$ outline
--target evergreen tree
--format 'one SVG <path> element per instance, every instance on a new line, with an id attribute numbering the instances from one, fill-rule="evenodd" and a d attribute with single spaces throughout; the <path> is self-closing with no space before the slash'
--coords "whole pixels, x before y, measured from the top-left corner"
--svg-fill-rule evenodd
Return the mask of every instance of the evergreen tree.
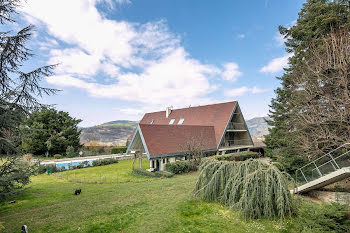
<path id="1" fill-rule="evenodd" d="M 81 120 L 70 117 L 67 112 L 59 111 L 52 109 L 44 108 L 39 111 L 35 111 L 26 119 L 22 128 L 25 136 L 22 140 L 22 147 L 25 152 L 43 156 L 47 152 L 51 155 L 65 153 L 68 147 L 73 147 L 76 151 L 80 146 L 79 136 L 81 131 L 79 130 L 77 125 L 81 122 Z"/>
<path id="2" fill-rule="evenodd" d="M 16 33 L 9 31 L 4 31 L 0 32 L 0 153 L 5 154 L 12 154 L 16 153 L 16 142 L 18 142 L 18 129 L 23 117 L 33 110 L 42 106 L 38 101 L 36 97 L 41 97 L 46 94 L 54 94 L 56 90 L 49 88 L 41 87 L 40 82 L 43 78 L 52 74 L 52 70 L 55 66 L 46 66 L 35 69 L 29 72 L 25 72 L 21 70 L 23 66 L 33 55 L 30 50 L 26 45 L 32 36 L 33 26 L 31 25 L 20 30 Z M 0 2 L 0 24 L 11 23 L 15 24 L 13 16 L 16 12 L 16 8 L 19 7 L 20 0 L 5 0 Z"/>
<path id="3" fill-rule="evenodd" d="M 49 88 L 41 87 L 40 82 L 43 78 L 52 74 L 52 70 L 55 66 L 46 66 L 38 68 L 28 72 L 22 70 L 23 65 L 33 56 L 32 52 L 27 46 L 28 41 L 32 38 L 33 26 L 30 25 L 16 32 L 10 31 L 0 31 L 0 153 L 2 160 L 0 163 L 0 199 L 15 193 L 28 183 L 32 170 L 27 164 L 19 159 L 18 154 L 17 147 L 20 141 L 19 136 L 19 126 L 22 122 L 23 118 L 35 109 L 40 108 L 42 105 L 38 102 L 37 98 L 47 94 L 54 94 L 56 90 Z M 16 23 L 13 17 L 17 14 L 16 9 L 20 4 L 21 0 L 0 0 L 0 25 L 6 25 L 10 26 Z"/>
<path id="4" fill-rule="evenodd" d="M 350 2 L 347 0 L 338 0 L 334 1 L 322 0 L 308 0 L 303 6 L 299 14 L 296 24 L 288 28 L 280 26 L 279 31 L 288 41 L 285 43 L 287 52 L 294 54 L 289 61 L 289 68 L 285 69 L 283 76 L 278 78 L 281 82 L 281 87 L 275 91 L 276 96 L 272 101 L 270 106 L 271 110 L 269 115 L 272 119 L 267 123 L 274 128 L 269 129 L 270 133 L 265 140 L 267 146 L 266 150 L 268 155 L 283 165 L 288 172 L 292 172 L 306 162 L 307 158 L 303 154 L 296 150 L 297 146 L 299 142 L 296 133 L 295 125 L 293 123 L 293 118 L 295 114 L 293 111 L 293 105 L 290 100 L 297 90 L 298 86 L 296 82 L 293 82 L 293 77 L 302 64 L 311 45 L 316 45 L 322 43 L 322 38 L 328 35 L 334 30 L 345 30 L 350 28 Z"/>

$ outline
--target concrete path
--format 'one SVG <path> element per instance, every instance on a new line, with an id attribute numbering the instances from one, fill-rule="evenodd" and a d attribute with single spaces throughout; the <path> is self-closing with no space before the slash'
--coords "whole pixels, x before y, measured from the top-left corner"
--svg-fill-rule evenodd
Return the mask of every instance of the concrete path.
<path id="1" fill-rule="evenodd" d="M 134 157 L 133 155 L 119 154 L 112 154 L 110 155 L 103 155 L 93 156 L 79 157 L 67 158 L 52 160 L 40 160 L 40 165 L 58 164 L 62 163 L 81 162 L 89 160 L 98 160 L 102 159 L 113 158 L 119 160 L 121 160 L 130 159 Z M 36 160 L 35 162 L 37 163 L 38 161 Z"/>
<path id="2" fill-rule="evenodd" d="M 323 176 L 315 180 L 309 182 L 296 188 L 296 189 L 291 190 L 289 191 L 293 194 L 298 193 L 304 193 L 312 190 L 317 189 L 336 182 L 344 179 L 348 177 L 350 177 L 350 167 L 346 167 L 346 168 L 339 169 L 329 174 Z"/>

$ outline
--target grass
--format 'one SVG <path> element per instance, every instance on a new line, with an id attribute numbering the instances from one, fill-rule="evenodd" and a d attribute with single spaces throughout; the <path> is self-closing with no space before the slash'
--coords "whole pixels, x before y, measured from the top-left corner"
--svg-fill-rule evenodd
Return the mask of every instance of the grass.
<path id="1" fill-rule="evenodd" d="M 45 174 L 32 177 L 32 182 L 21 196 L 14 198 L 17 202 L 13 204 L 4 203 L 0 205 L 0 225 L 4 226 L 3 232 L 19 232 L 20 227 L 24 224 L 28 226 L 31 232 L 288 232 L 291 223 L 288 219 L 282 223 L 278 220 L 266 220 L 243 221 L 237 213 L 217 203 L 204 202 L 194 198 L 192 193 L 198 174 L 194 173 L 179 175 L 169 178 L 152 178 L 135 175 L 131 173 L 131 166 L 132 160 L 124 160 L 119 163 L 105 166 L 88 168 L 63 172 L 50 175 Z M 82 188 L 82 194 L 78 196 L 72 195 L 76 188 Z M 144 159 L 143 168 L 150 164 Z"/>

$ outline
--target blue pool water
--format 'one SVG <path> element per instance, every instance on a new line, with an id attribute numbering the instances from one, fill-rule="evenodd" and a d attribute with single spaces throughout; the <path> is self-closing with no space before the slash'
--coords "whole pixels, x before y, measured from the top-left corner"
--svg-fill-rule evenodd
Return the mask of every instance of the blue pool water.
<path id="1" fill-rule="evenodd" d="M 65 169 L 69 169 L 69 163 L 71 166 L 75 166 L 78 165 L 83 162 L 86 162 L 84 161 L 80 161 L 76 162 L 72 162 L 62 163 L 58 163 L 55 165 L 59 168 L 65 167 Z M 93 160 L 86 160 L 90 166 L 91 165 L 92 165 Z"/>

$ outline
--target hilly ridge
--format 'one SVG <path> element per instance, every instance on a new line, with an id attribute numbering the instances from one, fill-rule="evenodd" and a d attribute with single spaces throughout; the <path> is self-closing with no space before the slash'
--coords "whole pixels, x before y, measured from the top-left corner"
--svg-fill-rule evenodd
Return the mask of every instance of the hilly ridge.
<path id="1" fill-rule="evenodd" d="M 247 126 L 252 137 L 259 138 L 266 136 L 269 133 L 268 130 L 270 128 L 266 122 L 266 120 L 268 120 L 271 118 L 267 117 L 256 117 L 246 121 L 247 125 Z"/>
<path id="2" fill-rule="evenodd" d="M 103 145 L 125 145 L 127 138 L 131 135 L 133 131 L 136 127 L 139 121 L 117 120 L 118 121 L 114 121 L 103 123 L 103 124 L 91 127 L 83 128 L 80 137 L 80 142 L 83 143 L 94 141 L 99 143 Z"/>

